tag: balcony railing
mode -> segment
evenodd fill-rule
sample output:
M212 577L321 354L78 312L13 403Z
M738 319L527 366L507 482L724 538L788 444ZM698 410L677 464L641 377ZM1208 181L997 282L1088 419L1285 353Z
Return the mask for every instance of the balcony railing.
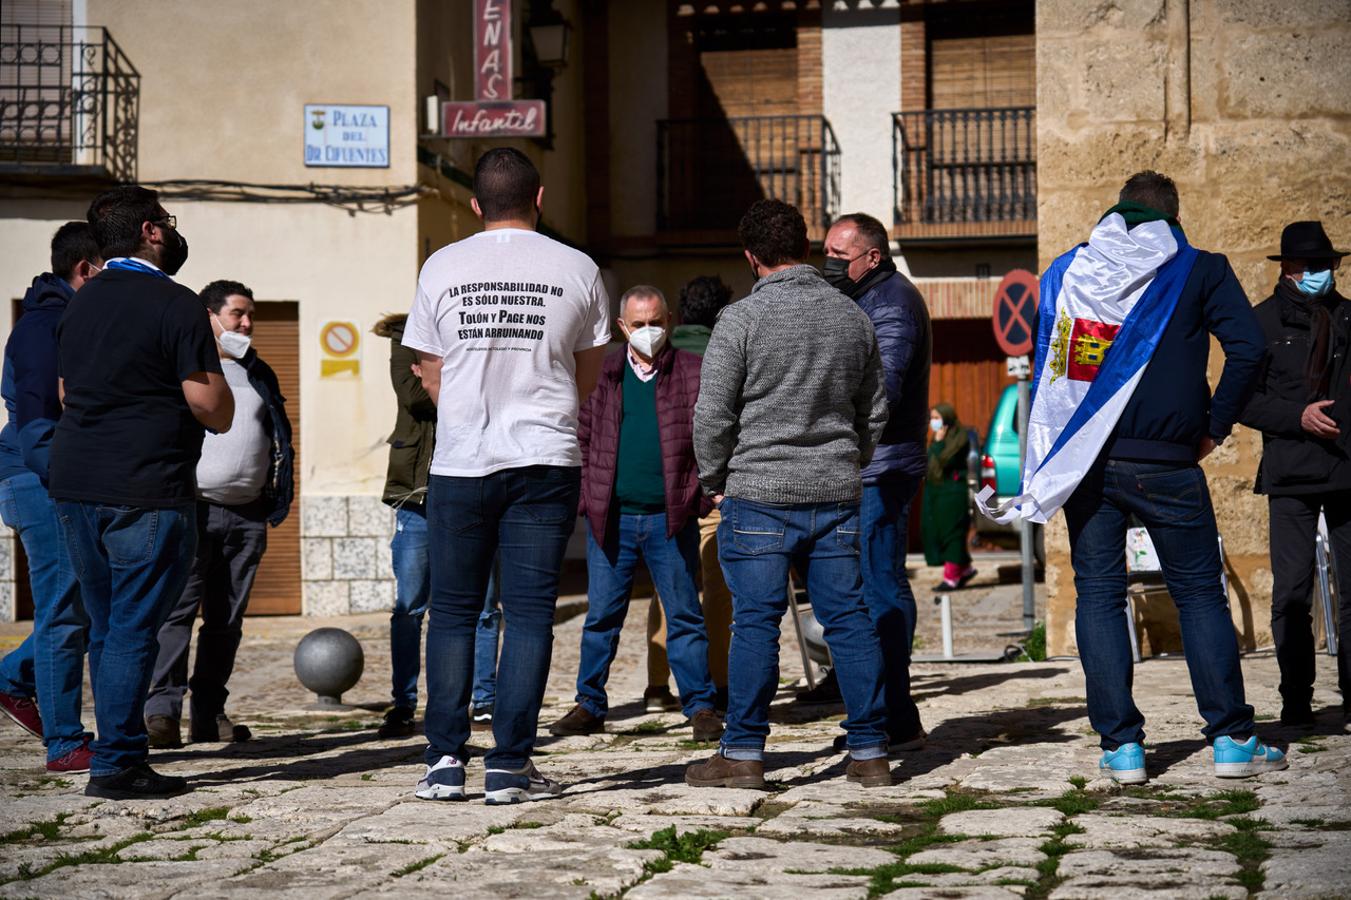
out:
M1036 156L1035 107L985 109L928 110L893 114L893 144L896 227L900 237L1022 236L1036 234Z
M747 207L760 198L777 198L799 207L812 234L819 238L839 209L841 152L829 120L812 114L740 117L662 120L657 122L658 156L658 228L663 231L707 232L734 229Z
M92 27L0 25L0 173L80 174L131 182L136 179L140 75L105 28Z

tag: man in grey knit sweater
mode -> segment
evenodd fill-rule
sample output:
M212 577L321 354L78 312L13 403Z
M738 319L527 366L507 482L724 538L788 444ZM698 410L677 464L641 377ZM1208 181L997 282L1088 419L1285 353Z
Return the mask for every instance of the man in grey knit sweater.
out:
M816 269L801 262L809 248L805 223L797 209L776 199L754 203L739 224L739 235L757 281L749 297L724 309L705 354L694 420L694 445L702 485L720 505L719 556L734 602L726 728L718 755L687 769L686 783L702 787L764 787L763 750L769 731L768 710L778 685L779 624L787 608L786 588L790 563L805 573L814 612L824 627L847 710L848 780L868 786L891 785L884 720L882 656L862 594L859 540L860 468L868 462L886 421L887 406L877 342L869 319L850 299L830 286Z

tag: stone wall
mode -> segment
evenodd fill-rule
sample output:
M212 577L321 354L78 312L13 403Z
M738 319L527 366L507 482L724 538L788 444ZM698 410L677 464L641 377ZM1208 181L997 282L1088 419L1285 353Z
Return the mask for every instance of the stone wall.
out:
M390 546L394 525L394 511L376 496L302 496L302 557L303 615L326 616L379 611L393 608L394 585Z
M1293 219L1321 219L1339 247L1351 242L1351 50L1351 1L1335 0L1044 0L1037 4L1039 253L1042 266L1085 237L1129 174L1148 167L1170 174L1180 186L1182 223L1195 246L1227 254L1252 302L1268 297L1278 272L1264 257L1278 247L1281 227ZM1226 549L1235 624L1246 648L1270 645L1270 578L1265 501L1250 492L1262 444L1259 435L1242 427L1205 465ZM1074 593L1063 516L1048 529L1049 652L1074 653ZM1178 650L1175 617L1166 601L1143 610L1147 650ZM1210 369L1212 380L1218 377L1223 355L1213 346Z

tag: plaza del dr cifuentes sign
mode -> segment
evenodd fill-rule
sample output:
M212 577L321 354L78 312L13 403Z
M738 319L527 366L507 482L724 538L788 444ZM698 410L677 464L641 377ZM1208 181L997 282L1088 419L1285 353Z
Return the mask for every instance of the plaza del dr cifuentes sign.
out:
M473 0L474 34L475 101L444 101L441 106L442 135L451 138L522 137L543 137L546 133L546 109L544 100L515 100L511 98L513 81L513 59L511 11L510 0Z

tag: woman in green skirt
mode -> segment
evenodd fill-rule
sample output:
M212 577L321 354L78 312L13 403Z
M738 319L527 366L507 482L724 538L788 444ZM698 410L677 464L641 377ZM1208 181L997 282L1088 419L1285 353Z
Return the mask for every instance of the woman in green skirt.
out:
M943 579L934 592L942 592L963 587L976 575L966 543L971 517L967 480L968 433L958 419L954 408L949 403L940 403L931 410L930 426L932 438L928 453L928 462L922 509L922 535L926 560L929 566L943 565Z

